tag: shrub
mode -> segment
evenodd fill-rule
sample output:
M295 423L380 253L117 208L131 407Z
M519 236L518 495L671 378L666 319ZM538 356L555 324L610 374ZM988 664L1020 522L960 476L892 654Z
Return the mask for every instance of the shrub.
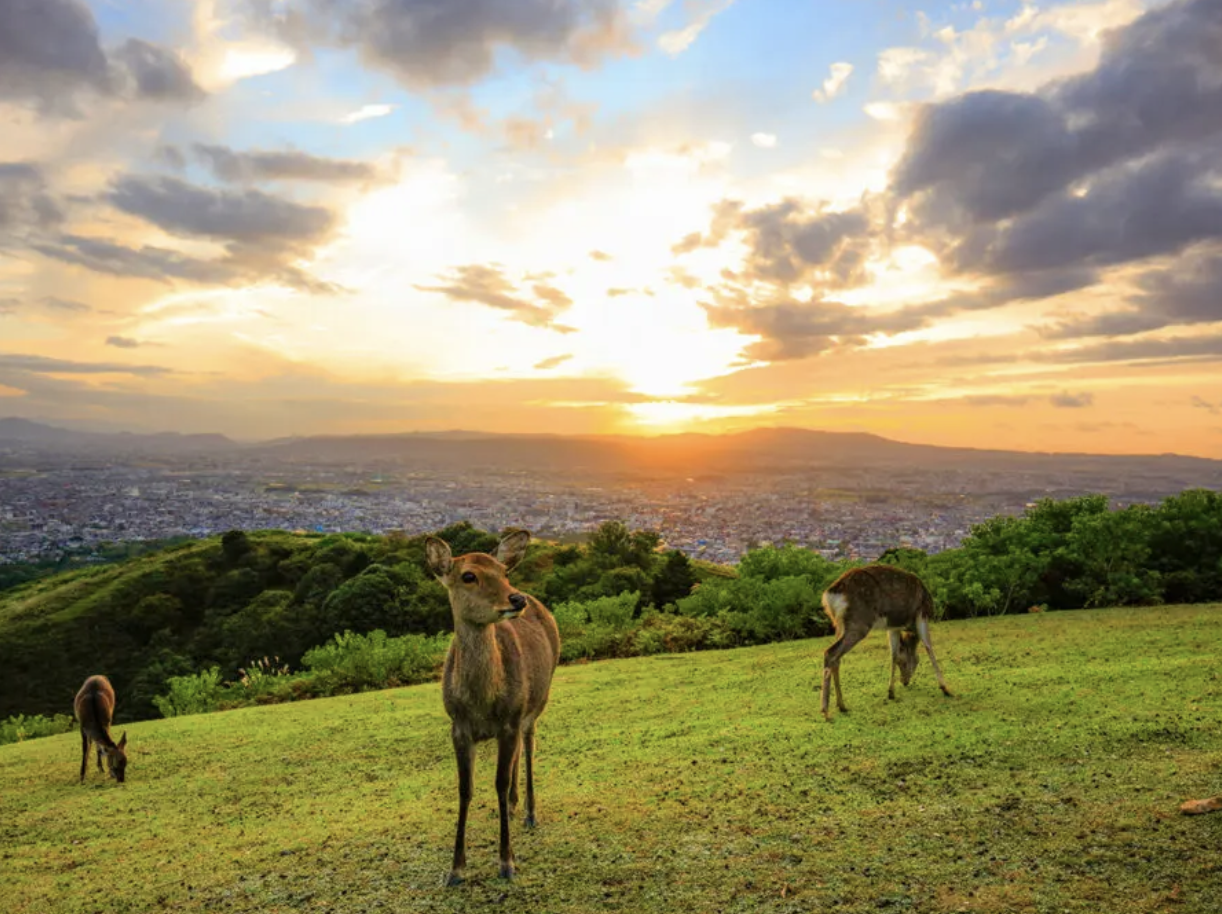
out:
M14 743L36 738L55 735L69 731L74 726L73 717L63 714L57 714L51 717L40 715L25 715L17 714L0 722L0 744Z
M390 639L383 630L378 629L364 635L347 631L335 635L325 644L307 651L302 662L305 667L325 679L327 688L336 691L355 691L396 687L428 681L435 678L449 643L449 635L424 636L412 634Z
M219 667L214 666L207 670L191 676L176 676L168 679L166 685L168 690L167 694L154 697L154 704L164 717L173 717L214 711L220 708L224 690Z

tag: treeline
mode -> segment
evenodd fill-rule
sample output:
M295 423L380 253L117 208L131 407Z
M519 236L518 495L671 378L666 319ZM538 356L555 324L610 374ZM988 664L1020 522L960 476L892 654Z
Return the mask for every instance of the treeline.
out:
M39 559L28 562L0 562L0 592L4 591L35 580L75 569L94 565L120 562L152 552L158 551L171 545L191 541L190 537L179 536L160 539L118 542L103 542L91 547L82 546L65 549L56 557Z
M119 717L126 720L261 701L280 701L420 681L435 676L452 622L445 592L425 571L423 536L349 534L324 536L233 531L223 536L176 546L114 566L71 572L0 594L0 715L62 712L86 674L106 671L121 696ZM853 563L831 561L809 549L791 544L753 549L732 569L692 560L681 552L662 548L657 534L608 521L581 546L534 543L512 579L551 606L562 631L564 661L726 647L822 635L831 631L819 605L822 590ZM1040 501L1020 517L998 517L974 527L960 548L932 555L906 548L889 549L879 560L905 566L925 578L943 618L1082 607L1222 600L1222 494L1195 489L1153 505L1110 510L1105 496ZM498 536L461 522L439 532L456 553L494 550Z

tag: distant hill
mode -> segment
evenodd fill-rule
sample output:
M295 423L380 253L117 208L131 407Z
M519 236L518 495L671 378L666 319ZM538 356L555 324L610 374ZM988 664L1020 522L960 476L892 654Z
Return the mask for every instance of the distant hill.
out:
M900 442L872 434L789 428L764 428L718 435L688 433L650 437L618 435L497 434L458 430L396 434L292 437L242 445L220 434L108 434L72 431L22 419L0 419L0 448L60 454L200 455L231 456L270 463L309 464L388 464L403 468L463 473L485 471L698 476L833 468L908 471L944 471L969 470L1008 473L1070 473L1192 477L1194 485L1222 486L1222 460L1167 454L1105 455L1099 454L1011 451L981 448L957 448Z
M169 432L151 434L86 432L60 428L20 418L0 418L0 449L51 450L63 452L120 453L168 455L233 451L241 446L224 435L214 433L196 434L184 434Z

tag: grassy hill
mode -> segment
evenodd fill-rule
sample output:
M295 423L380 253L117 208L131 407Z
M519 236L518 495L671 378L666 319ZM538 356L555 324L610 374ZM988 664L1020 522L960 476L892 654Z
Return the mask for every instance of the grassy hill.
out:
M494 752L481 748L469 836L468 885L444 890L457 800L448 729L437 685L129 725L129 782L120 788L91 770L86 787L76 783L80 741L76 733L0 747L0 906L9 914L181 911L626 911L1207 912L1222 906L1222 815L1186 819L1175 811L1182 798L1222 791L1222 606L1196 606L1045 614L939 624L933 635L956 699L938 694L927 659L897 703L886 702L885 639L876 633L847 657L843 675L850 713L822 723L814 690L824 639L684 656L662 656L561 668L539 733L539 830L513 827L520 877L510 885L496 879Z

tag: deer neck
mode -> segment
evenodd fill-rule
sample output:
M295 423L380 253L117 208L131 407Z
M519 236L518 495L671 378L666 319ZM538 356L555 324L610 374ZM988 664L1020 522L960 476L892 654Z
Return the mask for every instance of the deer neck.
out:
M469 703L476 705L491 705L504 688L504 670L501 655L493 625L476 626L460 622L455 626L455 669L459 688Z

